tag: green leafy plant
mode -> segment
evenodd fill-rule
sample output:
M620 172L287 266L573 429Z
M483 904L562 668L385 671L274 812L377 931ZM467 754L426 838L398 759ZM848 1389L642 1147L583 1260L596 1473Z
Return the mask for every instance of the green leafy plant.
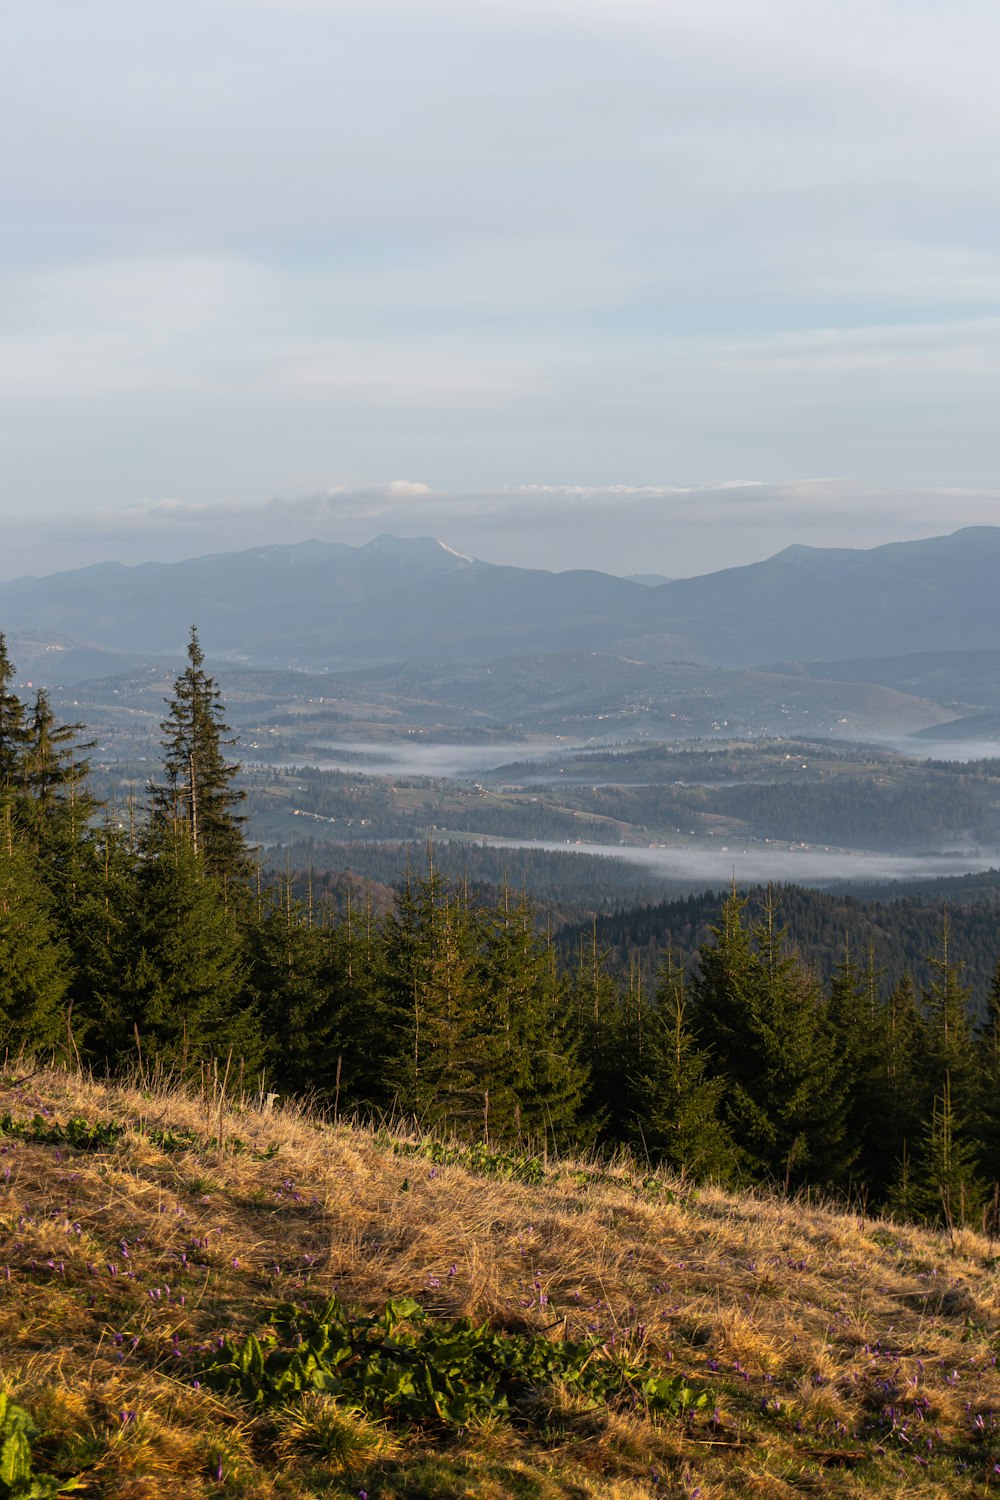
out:
M528 1185L538 1185L545 1181L547 1173L542 1161L536 1156L493 1149L481 1142L466 1146L450 1145L434 1140L426 1140L418 1143L394 1141L391 1147L395 1155L405 1157L422 1157L437 1165L458 1165L479 1175L522 1182Z
M61 1493L81 1487L82 1481L77 1478L62 1480L54 1476L37 1474L33 1464L32 1442L39 1434L27 1410L11 1402L6 1393L0 1392L0 1500L45 1500Z
M87 1120L81 1117L71 1117L64 1125L47 1121L39 1112L27 1120L17 1120L9 1111L0 1116L0 1137L6 1137L32 1144L57 1146L66 1145L80 1151L96 1151L114 1148L128 1128L133 1130L167 1153L174 1153L202 1148L218 1149L222 1144L217 1137L203 1137L191 1130L162 1129L137 1125L126 1126L115 1121ZM261 1151L255 1150L239 1137L227 1137L224 1149L236 1155L251 1155L255 1160L271 1160L279 1153L279 1145L273 1144Z
M100 1150L114 1146L125 1131L125 1126L109 1121L89 1121L81 1117L72 1117L63 1125L46 1121L42 1115L37 1113L29 1120L17 1120L7 1111L0 1118L0 1136L6 1136L32 1144L55 1145L68 1145L78 1150Z
M226 1337L200 1365L202 1380L216 1391L239 1395L256 1406L268 1406L307 1391L323 1392L376 1417L399 1423L460 1428L492 1416L537 1426L544 1420L543 1394L559 1383L599 1404L617 1404L659 1415L684 1416L710 1404L713 1396L679 1374L668 1377L642 1366L624 1349L611 1350L599 1340L551 1341L540 1335L499 1333L466 1319L430 1320L419 1303L409 1298L392 1299L377 1316L352 1316L335 1297L317 1314L286 1303L273 1310L261 1338L252 1333L240 1340Z

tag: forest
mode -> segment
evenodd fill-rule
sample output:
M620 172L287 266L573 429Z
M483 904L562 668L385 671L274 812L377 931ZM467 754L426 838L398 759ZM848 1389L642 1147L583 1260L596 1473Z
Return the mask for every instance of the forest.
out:
M211 1066L235 1081L311 1098L334 1116L401 1117L460 1138L526 1146L541 1153L568 1146L629 1151L652 1164L666 1163L691 1178L817 1191L931 1222L1000 1224L1000 969L994 952L979 965L987 979L973 996L944 918L917 971L911 947L878 928L844 943L823 974L788 939L782 893L732 891L705 923L693 913L687 941L657 941L654 971L596 923L557 943L523 892L487 893L442 874L431 855L389 903L332 903L300 871L268 883L247 840L226 709L192 630L186 663L165 706L160 767L141 802L100 806L90 787L83 725L57 723L44 691L25 704L13 689L15 673L0 635L0 1025L6 1054L54 1055L98 1072L190 1077Z

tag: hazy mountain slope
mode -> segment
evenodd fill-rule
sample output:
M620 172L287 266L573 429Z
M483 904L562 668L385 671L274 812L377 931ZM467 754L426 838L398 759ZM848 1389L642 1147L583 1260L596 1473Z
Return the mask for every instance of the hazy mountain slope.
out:
M40 632L71 644L134 653L176 653L192 621L197 621L208 650L261 663L340 669L427 658L485 662L503 654L602 651L654 662L689 661L737 668L795 657L799 661L924 651L1000 649L1000 618L995 585L1000 563L1000 528L972 528L944 537L860 551L793 547L762 563L652 587L592 570L560 572L497 566L460 556L435 540L381 537L361 548L313 542L130 568L112 564L0 585L0 627L10 632Z
M479 564L442 573L431 585L402 578L396 588L375 599L343 607L339 598L329 598L325 618L304 630L291 625L282 638L282 648L290 658L307 664L342 662L348 655L361 664L433 657L452 657L465 661L490 660L501 647L510 650L543 651L598 648L621 630L623 621L642 620L651 594L644 586L595 571L570 571L559 573ZM268 640L256 636L248 648L261 658L267 654Z
M1000 572L1000 528L967 528L949 536L888 545L868 550L789 548L765 562L673 582L653 591L660 628L673 636L695 640L708 659L733 665L750 665L794 656L800 660L849 655L886 655L907 652L1000 647L1000 607L997 600L997 579ZM645 655L641 637L631 641L632 654Z
M133 568L111 563L37 579L23 579L0 585L0 611L8 629L43 630L106 648L157 652L174 651L182 645L191 622L198 621L204 639L216 653L244 652L251 641L260 641L271 656L293 630L303 634L331 622L334 615L376 598L397 595L402 584L412 589L456 571L474 571L488 566L465 558L429 538L406 540L380 536L362 548L333 543L312 542L212 555L172 564L148 563Z
M836 681L877 684L909 694L980 707L1000 707L1000 649L980 649L959 651L927 651L887 657L855 658L847 660L778 664L772 670L782 673Z

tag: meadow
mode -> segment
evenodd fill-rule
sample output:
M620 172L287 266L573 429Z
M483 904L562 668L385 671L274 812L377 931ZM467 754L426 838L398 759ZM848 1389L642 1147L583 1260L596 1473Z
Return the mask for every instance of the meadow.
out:
M570 1161L433 1139L410 1130L334 1120L291 1100L236 1094L213 1069L188 1088L140 1075L127 1083L21 1062L0 1078L0 1391L0 1497L45 1496L73 1486L107 1500L216 1496L409 1500L472 1496L531 1500L828 1496L931 1497L1000 1494L1000 1244L968 1229L939 1232L851 1213L817 1200L699 1187L631 1159Z

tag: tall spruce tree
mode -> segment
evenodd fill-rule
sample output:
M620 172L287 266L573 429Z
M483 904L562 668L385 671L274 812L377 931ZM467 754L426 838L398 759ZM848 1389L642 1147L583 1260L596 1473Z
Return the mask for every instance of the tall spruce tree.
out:
M24 760L27 737L25 706L12 688L17 672L9 658L5 634L0 631L0 792L20 793L24 791Z
M145 1062L154 1059L185 1072L231 1051L247 1068L256 1069L262 1053L258 1018L244 997L245 956L235 914L226 904L221 883L206 875L202 858L182 828L165 838L159 837L147 848L138 868L137 900L110 1041L117 1061L136 1058L137 1045Z
M480 994L475 980L482 930L478 915L471 907L465 893L455 892L430 862L427 876L408 878L393 913L382 924L380 966L382 985L381 1006L389 1049L385 1077L394 1094L387 1101L414 1115L425 1126L442 1127L467 1134L477 1132L482 1118L482 1090L480 1086L481 1019L477 1013Z
M145 861L140 859L134 840L134 821L129 818L120 823L115 810L106 809L103 824L94 831L84 879L80 883L78 893L64 920L73 955L73 976L71 993L73 1033L84 1060L106 1067L113 1065L133 1048L131 1002L122 992L136 959L139 936L139 880Z
M69 984L69 953L52 920L50 903L33 851L19 835L8 797L0 800L0 1053L25 1049L32 1051L69 1050L63 1001Z
M85 727L82 723L60 724L56 719L45 690L38 690L25 728L24 745L24 781L26 790L42 816L51 815L61 806L69 804L81 805L84 820L93 812L94 801L85 787L90 767L89 760L83 752L92 749L94 742L80 743L78 737Z
M993 975L986 1013L977 1034L978 1080L978 1103L975 1132L979 1145L979 1169L990 1186L995 1206L1000 1203L1000 962ZM1000 1223L994 1227L994 1233L1000 1232Z
M691 1025L685 973L669 949L656 985L654 1017L649 1029L643 1059L645 1067L637 1092L644 1104L634 1132L640 1145L675 1169L696 1178L730 1181L738 1174L738 1156L733 1142L720 1116L727 1080L710 1074L710 1056L698 1043Z
M961 966L952 960L950 922L945 915L939 951L927 957L934 977L923 993L924 1025L920 1075L921 1083L922 1138L916 1143L907 1172L908 1210L931 1221L964 1222L977 1214L984 1195L984 1185L978 1174L974 1134L978 1106L977 1071L970 1006L971 991L962 981ZM896 1202L901 1204L902 1178L896 1189Z
M38 690L28 724L24 752L24 791L21 821L25 834L37 853L43 875L54 899L54 914L65 932L75 922L75 911L94 872L95 851L93 821L98 805L87 784L89 762L83 753L93 746L77 742L82 724L59 724L44 691Z
M250 966L249 986L261 1019L271 1076L276 1088L319 1097L326 1104L340 1104L342 1083L347 1103L347 1080L356 1083L357 1074L351 994L343 964L343 949L330 929L313 925L307 909L293 899L288 877L280 887L270 892L259 918L248 935Z
M866 969L857 963L847 941L833 973L828 990L827 1016L834 1043L838 1093L843 1099L845 1130L839 1187L865 1196L880 1185L881 1157L886 1113L884 1088L885 1054L885 1020L878 996L878 975L873 954L870 950Z
M482 936L475 978L480 1088L482 1092L484 1134L501 1139L520 1139L563 1146L579 1138L578 1119L588 1077L581 1057L568 986L558 973L552 944L536 932L532 908L526 897L516 900L503 888L496 908L482 914Z
M237 810L245 794L233 784L241 767L225 758L224 749L237 743L226 723L220 692L206 670L196 627L192 626L187 654L188 665L176 680L167 718L162 723L164 781L152 789L151 828L161 835L176 828L184 831L206 874L226 882L245 880L252 868L242 830L243 818Z
M641 990L633 987L633 978L624 994L608 969L608 954L598 948L596 919L588 939L581 940L574 979L573 1002L584 1058L590 1077L585 1109L586 1117L609 1144L627 1138L634 1125L638 1104L635 1087L642 1065L642 1015Z
M884 1015L884 1104L882 1146L878 1156L878 1191L883 1199L899 1175L912 1164L912 1151L922 1132L919 1071L924 1053L925 1022L918 1005L916 991L911 974L905 972L887 997Z
M713 929L713 941L702 947L693 988L698 1035L703 1046L711 1049L712 1073L726 1080L722 1117L737 1146L760 1175L789 1187L808 1181L827 1183L838 1180L844 1168L844 1109L833 1046L818 982L796 954L786 950L783 930L777 925L773 897L769 896L761 919L750 928L743 920L747 902L734 891L724 905L719 926Z

